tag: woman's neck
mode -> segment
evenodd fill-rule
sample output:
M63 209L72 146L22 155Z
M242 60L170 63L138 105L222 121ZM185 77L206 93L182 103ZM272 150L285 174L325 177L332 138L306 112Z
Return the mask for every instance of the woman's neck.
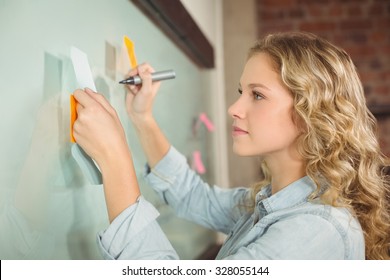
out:
M281 156L277 157L274 156L270 157L266 157L265 161L270 172L272 180L271 181L272 190L272 194L274 194L287 186L301 178L306 176L306 170L305 165L303 160L299 158L294 158L286 156Z

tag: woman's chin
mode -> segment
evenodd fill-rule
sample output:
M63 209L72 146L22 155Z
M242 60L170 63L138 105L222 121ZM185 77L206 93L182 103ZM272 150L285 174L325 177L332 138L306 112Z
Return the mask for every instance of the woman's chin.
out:
M233 148L232 150L235 155L240 156L250 156L253 154L247 153L249 152L244 149L240 147L238 147L234 145L233 144Z

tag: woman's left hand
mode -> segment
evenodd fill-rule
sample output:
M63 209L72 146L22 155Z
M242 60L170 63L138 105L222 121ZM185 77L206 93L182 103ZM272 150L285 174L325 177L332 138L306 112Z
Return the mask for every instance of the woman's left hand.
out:
M89 89L83 90L78 89L73 94L78 103L77 108L78 117L73 126L73 133L77 143L82 147L84 151L96 161L100 167L104 164L114 160L124 154L128 154L128 147L123 127L115 110L109 103L104 96Z

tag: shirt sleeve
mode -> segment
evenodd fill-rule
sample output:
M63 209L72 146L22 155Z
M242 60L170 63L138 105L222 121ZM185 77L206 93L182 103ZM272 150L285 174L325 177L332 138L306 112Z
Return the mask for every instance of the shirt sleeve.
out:
M246 201L250 191L246 188L238 188L226 189L215 186L211 186L203 181L199 175L197 174L188 166L186 158L173 147L171 147L167 154L145 177L145 179L164 201L172 207L178 216L194 222L211 229L225 233L229 233L231 229L240 217L247 211Z
M129 207L116 217L106 230L98 233L97 238L98 246L102 254L105 259L135 259L139 260L146 259L179 259L177 254L158 224L156 220L159 214L155 208L141 196L136 203Z

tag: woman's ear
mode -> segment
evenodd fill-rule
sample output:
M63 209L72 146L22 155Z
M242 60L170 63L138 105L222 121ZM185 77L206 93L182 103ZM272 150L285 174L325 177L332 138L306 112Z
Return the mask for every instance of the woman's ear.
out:
M303 134L307 133L308 129L306 122L304 120L295 109L294 109L292 113L292 118L293 122L296 126L299 133L299 134Z

